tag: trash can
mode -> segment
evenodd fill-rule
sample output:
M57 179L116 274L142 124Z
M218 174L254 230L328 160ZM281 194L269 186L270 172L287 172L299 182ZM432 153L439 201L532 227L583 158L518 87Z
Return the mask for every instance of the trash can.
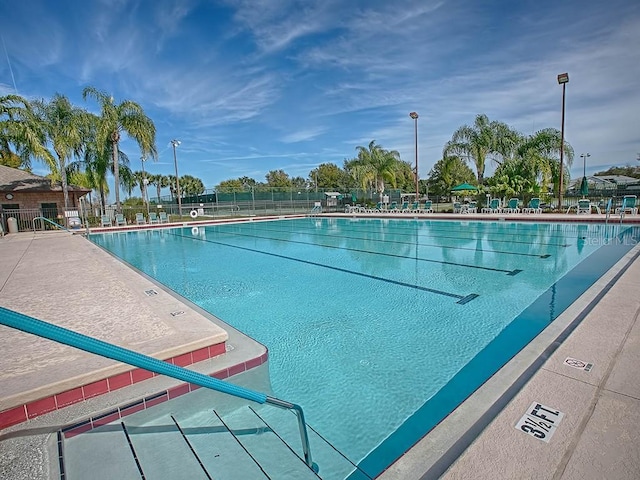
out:
M18 226L17 219L13 217L9 217L8 219L7 217L7 225L9 233L18 233Z

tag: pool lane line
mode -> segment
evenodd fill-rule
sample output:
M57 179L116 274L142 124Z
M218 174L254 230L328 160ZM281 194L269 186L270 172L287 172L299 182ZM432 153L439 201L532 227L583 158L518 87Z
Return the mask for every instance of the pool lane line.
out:
M572 236L555 234L551 231L548 231L549 235L545 236L552 238L561 238L564 240L578 240L585 237L577 235L577 232L570 235ZM533 232L506 232L500 232L500 236L514 236L518 237L527 236L534 236L527 233L535 233ZM529 244L532 242L528 242L513 240L490 239L494 242L509 243L518 243ZM436 231L443 231L447 233L453 229L445 229L434 227L434 223L427 223L431 228L429 229ZM549 243L544 245L552 246L567 247L573 245L572 243L555 244ZM412 218L402 219L393 218L392 220L398 220L401 225L403 221L406 226L406 221L416 221ZM481 233L483 230L466 228L464 232L475 233ZM435 236L434 234L433 238L460 238L459 236L455 237L445 236ZM408 230L406 227L399 227L394 231ZM349 221L349 218L342 217L339 219ZM494 234L499 234L496 232L491 232L492 236ZM473 238L463 237L471 240ZM550 225L554 225L552 222Z
M393 241L376 239L372 239L342 235L333 235L322 233L315 233L311 231L313 229L304 229L308 231L293 230L289 231L281 229L268 229L260 228L261 231L285 233L306 234L318 237L324 237L372 241L380 243L388 243L414 246L415 242ZM524 253L504 251L488 249L480 249L474 248L432 244L433 243L420 243L420 247L430 247L443 248L455 250L463 250L477 252L488 252L492 253L510 255L531 257L540 258L549 258L552 254L542 254ZM458 237L433 237L436 238L460 238ZM522 242L508 241L508 243L526 243ZM472 241L476 241L478 239L469 239ZM422 236L423 240L426 236Z
M442 261L423 258L409 257L402 255L380 252L375 252L366 250L330 245L326 245L300 241L280 239L272 237L267 237L242 233L228 232L219 232L215 232L224 235L229 235L269 240L290 243L319 247L350 251L360 253L384 256L395 258L414 260L418 261L463 267L502 273L512 276L522 272L522 270L516 269L512 270L498 269L496 268Z
M438 238L449 239L466 240L473 241L478 238L470 237L450 236L442 235L418 235L422 238ZM488 241L499 243L519 244L528 245L533 245L534 243L527 241L521 241L509 239L494 239L484 238ZM414 229L403 228L392 231L391 234L404 235L403 231L410 232L415 232ZM544 243L543 246L558 247L568 247L572 245L566 243L562 244ZM375 233L380 230L365 230L345 229L351 231L370 233ZM308 227L304 229L308 231L312 231L315 229ZM283 232L291 230L281 230ZM508 234L512 236L517 234Z
M204 239L186 235L180 235L176 233L171 233L171 235L182 238L204 242L255 253L267 255L283 259L320 267L375 280L422 291L458 299L457 304L465 304L479 296L478 294L461 295L412 284L391 279L376 276L332 266L310 261L255 249L225 243L208 239Z

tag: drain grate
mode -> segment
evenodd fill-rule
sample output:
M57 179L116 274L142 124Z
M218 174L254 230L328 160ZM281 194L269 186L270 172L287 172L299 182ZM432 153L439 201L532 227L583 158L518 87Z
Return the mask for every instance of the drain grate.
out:
M150 290L145 290L144 293L148 296L154 296L158 294L158 292L153 289L148 289Z
M186 312L182 311L175 311L170 313L172 317L173 316L174 317L182 315Z

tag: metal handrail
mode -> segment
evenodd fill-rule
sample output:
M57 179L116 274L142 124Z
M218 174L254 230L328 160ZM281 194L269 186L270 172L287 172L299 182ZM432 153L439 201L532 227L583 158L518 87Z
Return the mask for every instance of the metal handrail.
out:
M34 217L32 221L33 225L33 229L35 233L36 229L36 225L35 224L36 220L46 221L47 222L70 233L72 233L70 230L63 226L55 222L48 218L41 216L37 216L39 217Z
M316 472L318 467L313 463L310 448L310 444L303 411L299 405L288 402L239 386L138 353L64 328L5 308L0 306L0 324L85 351L121 362L133 366L244 399L292 410L297 415L305 461L306 465Z

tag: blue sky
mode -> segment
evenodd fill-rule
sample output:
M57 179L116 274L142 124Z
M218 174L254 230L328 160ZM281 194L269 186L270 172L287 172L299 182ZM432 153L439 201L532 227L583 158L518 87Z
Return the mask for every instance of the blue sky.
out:
M209 189L221 181L246 175L262 182L267 171L281 168L292 176L306 177L315 166L328 161L342 166L344 160L355 156L355 147L374 140L385 148L400 151L402 159L414 162L414 126L408 112L418 111L419 171L424 178L441 155L443 146L459 126L471 123L479 112L527 134L546 127L560 128L562 89L557 83L557 74L568 71L565 136L577 152L571 176L582 175L581 153L589 152L588 173L615 165L635 165L640 146L640 3L627 0L547 1L431 0L221 0L199 1L59 0L17 0L0 2L0 33L5 44L0 52L0 95L16 92L28 98L49 98L58 91L75 103L97 113L95 101L82 99L81 91L88 84L113 95L118 102L126 98L140 103L157 127L158 162L146 164L151 173L173 174L171 139L179 139L178 156L179 173L200 177ZM140 170L139 151L131 140L121 143L135 170Z

